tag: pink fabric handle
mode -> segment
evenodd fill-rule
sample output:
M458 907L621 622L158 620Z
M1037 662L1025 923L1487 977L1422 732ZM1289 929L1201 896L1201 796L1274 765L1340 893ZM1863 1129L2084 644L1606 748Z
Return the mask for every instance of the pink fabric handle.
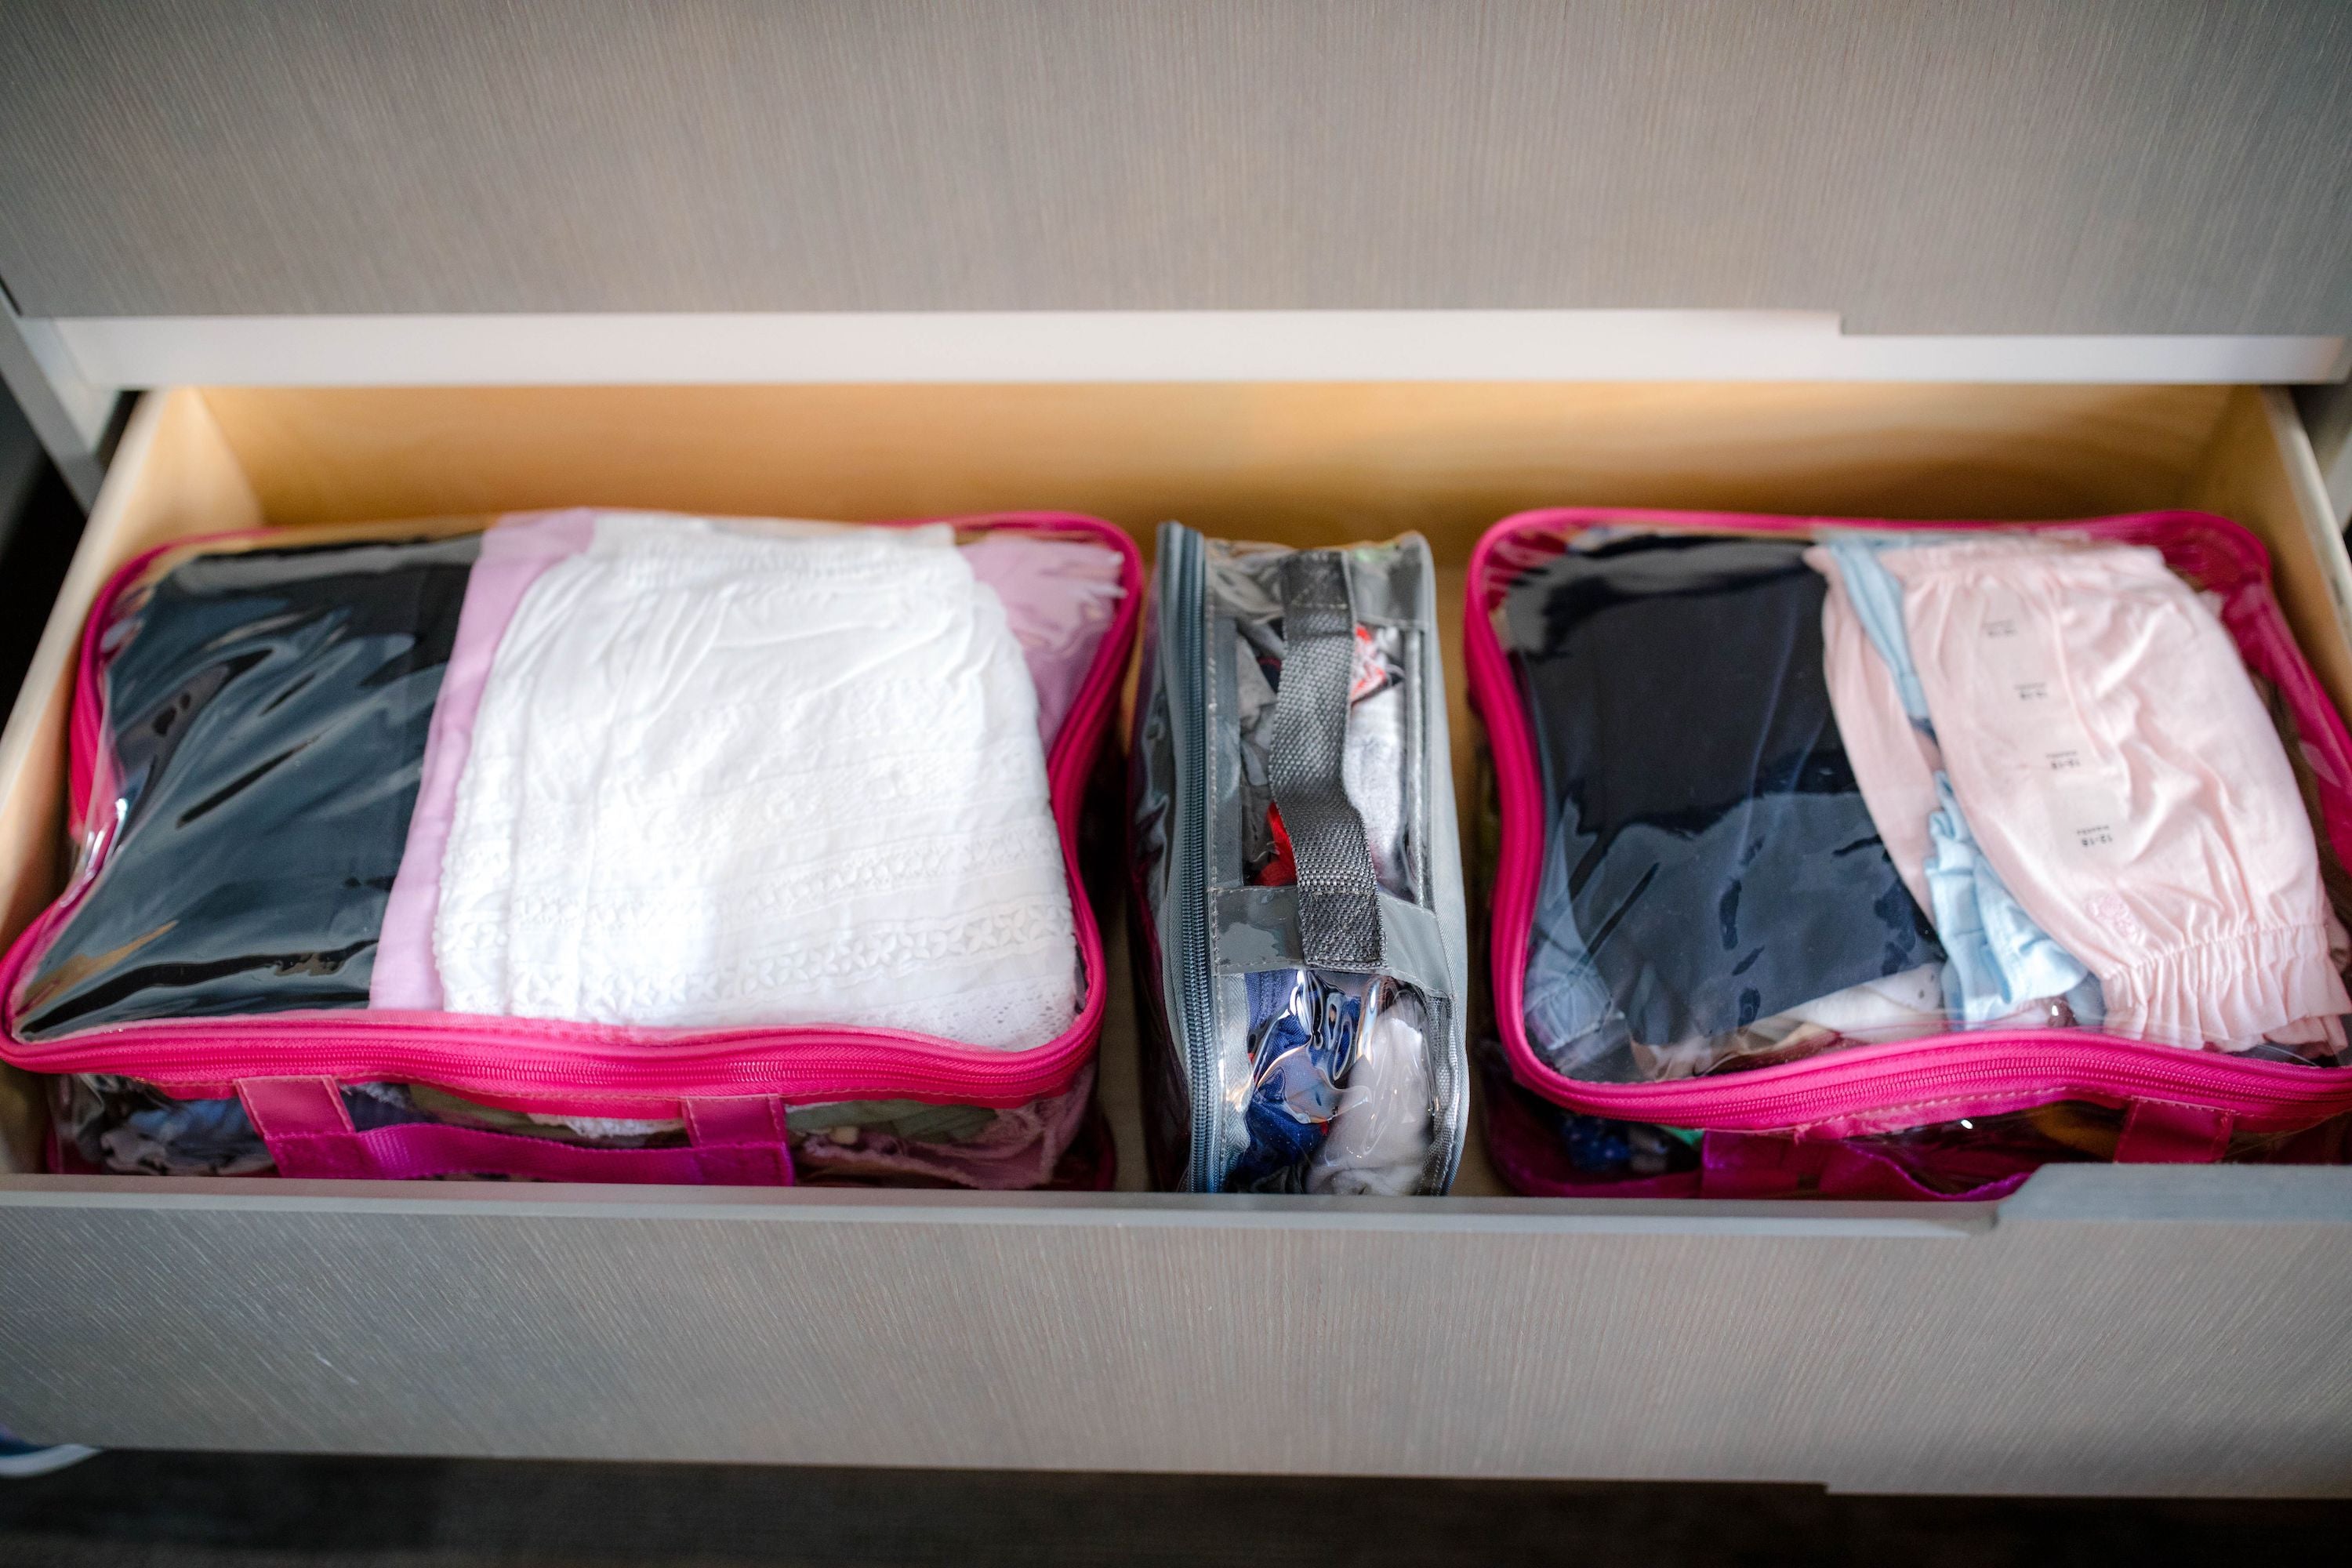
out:
M1507 1184L1527 1195L1571 1198L1748 1200L1820 1199L1870 1201L1983 1202L1999 1200L2019 1188L2033 1172L2030 1164L2002 1172L1996 1162L1942 1164L1943 1184L1931 1185L1900 1162L1868 1147L1839 1141L1717 1131L1703 1134L1699 1168L1644 1177L1588 1176L1572 1169L1557 1131L1538 1121L1517 1091L1506 1089L1486 1099L1487 1153Z
M249 1079L237 1087L249 1118L268 1146L280 1175L290 1178L394 1180L489 1175L540 1181L657 1184L791 1185L794 1178L782 1101L768 1096L683 1101L691 1145L647 1150L590 1148L527 1136L434 1123L413 1123L360 1131L353 1127L336 1083L322 1078Z
M1837 1141L1710 1131L1704 1137L1698 1195L1709 1199L1749 1199L1806 1196L1856 1201L1991 1201L2009 1195L2032 1173L2024 1169L1949 1192L1927 1185L1894 1161L1863 1146Z
M2220 1161L2227 1152L2234 1129L2231 1115L2211 1108L2150 1100L2136 1100L2126 1112L2114 1156L2117 1163L2209 1163Z

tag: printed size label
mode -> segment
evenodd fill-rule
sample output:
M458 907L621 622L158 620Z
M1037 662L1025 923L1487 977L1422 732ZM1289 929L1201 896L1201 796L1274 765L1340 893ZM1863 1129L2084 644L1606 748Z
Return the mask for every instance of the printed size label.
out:
M2078 775L2052 790L2052 822L2063 834L2065 843L2080 855L2095 861L2113 860L2123 857L2133 836L2126 801L2121 793Z
M2137 837L2129 812L2126 782L2083 726L2066 695L2056 631L2035 604L2009 584L1988 584L1973 640L1985 706L1979 719L1999 740L1990 751L2004 785L2032 798L2042 825L2032 837L2045 839L2050 851L2092 864L2126 859Z
M2044 628L2021 596L2004 585L1991 589L1977 627L1978 657L1992 679L1995 691L2021 706L2050 704L2058 690Z

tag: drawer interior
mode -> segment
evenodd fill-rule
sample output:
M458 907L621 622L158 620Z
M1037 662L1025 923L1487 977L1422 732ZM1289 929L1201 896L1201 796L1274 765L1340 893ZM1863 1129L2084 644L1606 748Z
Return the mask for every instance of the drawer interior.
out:
M1459 619L1462 567L1479 532L1509 511L1549 503L1648 506L1863 517L2034 520L2169 507L2211 509L2248 525L2270 545L2287 616L2340 710L2352 703L2352 576L2278 396L2253 388L1757 384L950 385L169 390L148 396L130 427L0 747L0 929L13 936L58 889L64 873L62 763L72 660L82 616L107 574L137 551L174 537L242 527L484 513L573 503L850 520L1040 508L1097 513L1129 529L1149 548L1153 526L1172 517L1215 534L1314 546L1421 530L1443 568L1441 612ZM1143 1184L1135 1037L1124 958L1114 952L1101 1090L1118 1137L1122 1186ZM10 1169L37 1170L38 1100L15 1074L3 1089ZM1476 731L1462 698L1458 626L1448 625L1458 796L1472 806ZM1474 1141L1456 1190L1471 1196L1500 1191L1478 1148Z

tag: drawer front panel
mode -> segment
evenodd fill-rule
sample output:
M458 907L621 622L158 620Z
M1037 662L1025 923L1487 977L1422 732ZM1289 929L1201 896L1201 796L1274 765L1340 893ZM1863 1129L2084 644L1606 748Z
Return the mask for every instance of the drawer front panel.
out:
M565 1188L524 1199L482 1189L388 1199L323 1184L252 1198L190 1184L10 1183L0 1194L0 1419L26 1433L98 1444L946 1466L1802 1480L1882 1490L2299 1493L2352 1491L2352 1385L2341 1364L2352 1318L2352 1173L2074 1169L2047 1171L2000 1213L1411 1200L1349 1208L1287 1199L1203 1205L1168 1198L887 1200L837 1194L632 1195Z

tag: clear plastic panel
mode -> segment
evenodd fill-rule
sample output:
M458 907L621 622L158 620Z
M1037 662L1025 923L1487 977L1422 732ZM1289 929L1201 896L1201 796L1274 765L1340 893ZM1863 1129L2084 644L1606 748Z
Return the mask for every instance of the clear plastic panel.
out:
M898 1100L794 1105L785 1118L798 1181L803 1184L959 1186L992 1190L1049 1186L1093 1188L1108 1184L1110 1156L1092 1103L1092 1074L1061 1094L1009 1109ZM53 1121L61 1146L88 1169L117 1174L163 1176L261 1176L276 1170L270 1152L238 1098L184 1098L131 1079L103 1075L61 1075L49 1080ZM680 1148L688 1142L683 1121L527 1112L484 1105L425 1084L379 1082L342 1087L343 1104L356 1131L422 1123L473 1129L586 1148L618 1150Z
M1413 1191L1422 1178L1438 1114L1429 1068L1428 1005L1418 992L1386 977L1307 970L1280 970L1246 975L1249 1011L1247 1074L1233 1122L1243 1133L1224 1184L1229 1191L1402 1194Z
M73 905L11 998L16 1034L32 1041L142 1018L205 1016L365 1005L384 907L403 858L425 741L478 542L467 538L194 556L121 595L102 635L105 718Z
M1537 1054L1563 1075L1592 1082L1645 1082L1786 1063L1842 1047L1972 1030L2090 1030L2165 1045L2335 1066L2346 1060L2345 877L2329 828L2348 802L2340 745L2314 746L2275 679L2293 653L2260 573L2206 521L2184 516L2048 529L1882 530L1807 525L1748 532L1600 526L1512 538L1486 584L1493 626L1514 664L1539 761L1548 818L1526 973L1525 1027Z
M1489 1155L1507 1184L1530 1195L1747 1199L1822 1198L1861 1201L1990 1201L2005 1196L2046 1164L2113 1163L2122 1146L2126 1113L2105 1106L2069 1100L2000 1115L1947 1121L1894 1132L1839 1139L1672 1128L1591 1115L1562 1108L1520 1087L1497 1064L1483 1079ZM2213 1154L2217 1163L2336 1165L2352 1159L2352 1116L2338 1116L2297 1131L2233 1132Z

